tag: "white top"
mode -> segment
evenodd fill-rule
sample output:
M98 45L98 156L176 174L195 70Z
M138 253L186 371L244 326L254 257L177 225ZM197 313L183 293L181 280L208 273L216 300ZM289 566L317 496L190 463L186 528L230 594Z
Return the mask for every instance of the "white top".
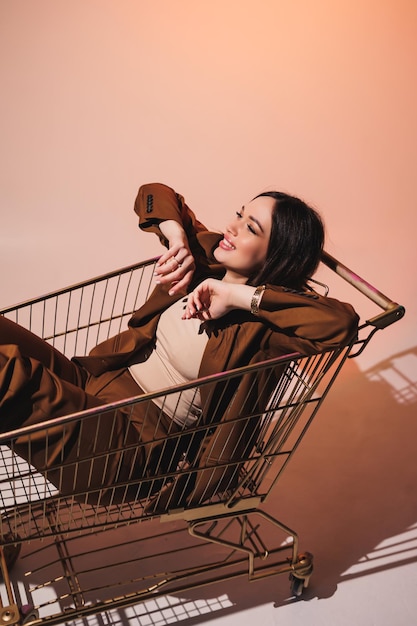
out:
M163 312L159 321L156 334L156 345L149 358L144 362L130 366L129 370L133 378L145 392L151 392L175 386L197 378L203 354L208 338L206 333L200 331L201 323L200 319L192 319L182 320L186 299L180 299ZM153 400L174 422L181 426L191 426L196 420L201 408L201 401L198 389L192 389L181 392L169 394Z

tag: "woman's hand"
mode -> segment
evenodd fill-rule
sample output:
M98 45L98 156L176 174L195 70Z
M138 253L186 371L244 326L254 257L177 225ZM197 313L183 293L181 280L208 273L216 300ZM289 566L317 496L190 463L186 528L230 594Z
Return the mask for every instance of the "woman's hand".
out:
M245 284L233 283L210 278L200 283L189 295L182 319L186 320L197 317L203 321L220 318L233 309L250 310L250 305L254 287Z
M185 231L179 223L173 220L167 220L160 223L159 227L162 233L169 243L169 250L161 256L156 266L155 270L156 282L162 284L170 284L170 296L185 290L190 283L195 270L195 262L189 246Z

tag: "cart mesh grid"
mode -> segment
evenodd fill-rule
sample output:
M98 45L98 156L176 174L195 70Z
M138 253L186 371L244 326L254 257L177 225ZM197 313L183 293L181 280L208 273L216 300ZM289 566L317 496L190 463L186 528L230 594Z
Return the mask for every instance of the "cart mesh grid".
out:
M405 311L327 255L326 264L347 279L386 311L361 327L367 336L347 347L307 357L294 354L210 376L155 393L143 395L0 435L0 561L3 580L0 608L0 625L34 623L54 624L123 607L244 575L253 580L282 573L291 574L291 593L299 595L308 582L313 569L311 553L299 553L297 534L261 508L301 441L345 361L357 347L362 351L376 329L398 320ZM88 428L89 420L115 420L121 410L129 417L139 402L146 408L157 399L162 407L165 399L174 393L178 403L185 392L198 393L204 385L216 391L216 402L220 411L223 397L230 397L231 390L239 399L238 418L215 425L217 434L226 429L225 442L233 441L234 449L225 450L225 460L210 461L203 467L193 467L195 452L212 433L212 425L205 424L200 416L191 428L175 430L162 440L122 445L119 449L78 459L76 454L63 464L54 464L53 485L46 467L41 474L30 465L38 434L52 443L57 431L65 437L70 428ZM94 345L125 328L130 315L144 302L151 291L155 258L1 311L7 316L48 341L67 356L87 354ZM140 476L128 476L104 489L88 480L97 464L103 473L126 453L143 455L146 469ZM21 550L19 566L31 561L31 570L24 573L24 592L11 582L9 572ZM240 382L248 378L247 393L239 398ZM147 471L146 465L157 451L159 462ZM198 489L202 474L210 491ZM20 456L24 440L26 461ZM66 494L59 486L65 477Z

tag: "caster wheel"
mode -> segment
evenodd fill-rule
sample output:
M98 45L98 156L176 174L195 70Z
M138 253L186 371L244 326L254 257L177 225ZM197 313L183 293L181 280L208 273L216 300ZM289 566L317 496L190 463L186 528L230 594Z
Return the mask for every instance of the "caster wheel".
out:
M22 625L27 625L36 620L39 618L39 612L33 606L33 605L28 604L30 605L25 605L21 607L20 611L21 615L21 621Z
M298 598L302 595L304 588L304 579L298 578L292 574L290 574L290 587L291 595Z
M291 594L295 597L300 597L302 594L304 589L308 586L313 570L313 555L308 552L298 554L297 562L294 566L294 572L290 573L291 589Z

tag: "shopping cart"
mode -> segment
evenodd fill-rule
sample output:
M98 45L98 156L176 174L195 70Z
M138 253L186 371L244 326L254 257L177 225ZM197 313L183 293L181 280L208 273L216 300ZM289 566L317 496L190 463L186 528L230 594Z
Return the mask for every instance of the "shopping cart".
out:
M200 379L159 392L146 394L0 435L0 508L0 564L3 581L0 602L0 626L28 623L58 624L168 596L175 596L202 586L244 576L253 581L280 574L289 576L292 596L300 596L313 571L313 556L308 552L300 552L298 534L270 515L264 505L306 432L347 358L355 356L366 347L374 333L400 319L405 310L325 252L322 262L377 304L383 311L361 324L359 337L348 346L307 357L295 353ZM222 410L222 401L233 393L242 406L237 418L216 424L216 433L225 428L224 440L240 446L244 436L246 444L229 460L197 468L193 463L206 438L213 436L213 425L204 424L199 417L191 427L154 442L162 456L176 460L153 474L129 479L102 490L89 484L87 466L72 462L73 475L82 475L72 493L64 494L16 453L23 435L30 451L40 431L44 439L58 427L63 434L75 423L85 425L91 419L111 419L120 410L131 411L137 403L163 402L172 394L179 403L183 393L196 392L207 386L214 393L218 413ZM0 312L47 340L67 356L87 354L94 345L124 329L131 315L146 299L152 288L155 258L21 304ZM11 581L10 572L20 554L18 564L30 561L33 565L18 581ZM198 489L202 470L217 487L207 492ZM100 463L111 462L101 453ZM138 454L143 444L135 442Z

